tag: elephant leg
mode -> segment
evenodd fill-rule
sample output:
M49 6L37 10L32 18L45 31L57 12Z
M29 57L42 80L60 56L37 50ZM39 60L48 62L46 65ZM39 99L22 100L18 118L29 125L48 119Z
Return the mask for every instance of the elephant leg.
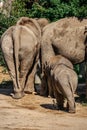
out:
M67 108L70 113L75 113L76 109L75 111L75 102L74 95L71 89L70 90L70 86L64 86L63 88L63 92L67 100L67 105L68 103Z
M20 79L20 84L22 88L23 92L24 91L26 84L26 83L28 79L28 75L32 74L31 73L31 68L33 64L34 59L33 61L34 57L33 54L32 56L33 51L30 56L30 54L26 56L26 54L23 60L21 61L20 62L20 71L19 69L20 73L20 77L19 75Z
M30 93L34 92L34 76L35 74L33 70L30 74L28 74L25 86L24 88L24 92L28 94L32 94Z
M41 83L41 87L40 94L42 96L48 97L49 93L49 90L47 80L47 76L45 75L43 75Z
M28 94L29 93L35 92L34 83L35 76L37 64L37 60L32 68L30 75L29 73L28 75L26 83L24 90L24 92Z
M49 95L53 98L54 98L54 93L53 88L54 86L52 78L49 74L48 76L48 80L47 78L48 86Z
M58 110L63 110L64 108L64 98L62 94L61 96L60 92L59 94L56 88L54 91L54 95L56 99L58 108Z
M13 93L12 96L12 97L16 99L18 99L22 97L23 95L20 85L19 88L17 83L19 82L16 81L16 77L15 66L13 54L13 49L10 47L9 46L10 50L8 50L8 49L4 47L3 49L2 47L2 49L4 56L8 69L10 76L13 82L14 95Z
M75 107L75 100L73 96L71 97L67 97L67 109L69 112L70 113L75 113L76 110L75 109L76 105Z
M69 107L68 111L71 113L75 113L76 109L75 111L75 102L73 88L74 87L73 84L72 79L69 79L69 75L66 75L66 73L64 73L64 70L62 74L61 72L58 76L58 80L57 84L59 83L60 86L58 86L60 88L57 88L57 86L56 87L59 91L60 89L60 91L62 94L67 100ZM74 80L74 82L75 82L75 81Z

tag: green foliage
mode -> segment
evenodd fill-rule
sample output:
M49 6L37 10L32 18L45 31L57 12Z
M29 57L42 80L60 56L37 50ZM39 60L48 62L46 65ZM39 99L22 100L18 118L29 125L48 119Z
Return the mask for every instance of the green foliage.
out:
M81 74L81 70L79 69L81 69L80 65L82 64L76 64L75 66L74 64L74 69L78 76L78 81L79 83L83 83L87 81L84 80L86 80L84 76L86 74L82 75L84 74ZM82 69L84 69L83 67ZM84 66L85 68L85 65Z
M0 14L0 19L1 17L0 22L0 37L5 30L6 32L6 29L14 24L16 24L14 23L18 20L13 16L9 17L11 18L7 17L5 17L7 16L1 13Z
M47 1L41 0L37 3L34 3L31 10L29 10L32 16L33 14L33 17L44 17L48 18L52 21L55 21L61 18L67 17L74 16L81 18L87 17L87 1L85 0L84 1L84 2L81 0L49 0Z
M14 0L12 7L12 11L10 13L10 17L8 17L5 15L1 13L0 14L0 37L4 31L10 26L14 24L15 24L15 23L18 19L18 18L23 16L34 17L32 18L37 17L37 18L44 17L50 19L50 21L55 21L61 18L67 17L74 16L81 18L87 17L87 0L46 0L48 1L44 0L38 0L38 2L36 2L29 0Z
M24 16L26 16L26 13L27 9L25 8L25 4L26 0L21 0L23 1L19 0L15 0L13 3L11 15L17 18Z
M0 66L2 66L6 67L5 64L3 57L1 50L0 48Z

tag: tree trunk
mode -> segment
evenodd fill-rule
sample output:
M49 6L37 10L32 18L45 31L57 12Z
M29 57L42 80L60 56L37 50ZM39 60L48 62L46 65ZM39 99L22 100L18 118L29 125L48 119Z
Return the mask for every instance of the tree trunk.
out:
M15 0L6 0L4 3L2 11L3 15L4 14L8 17L10 17L10 15L12 7L12 2Z

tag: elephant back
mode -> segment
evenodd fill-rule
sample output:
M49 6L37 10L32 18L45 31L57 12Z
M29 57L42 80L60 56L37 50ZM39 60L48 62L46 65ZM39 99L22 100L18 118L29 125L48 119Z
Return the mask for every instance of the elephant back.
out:
M56 55L60 54L67 58L74 64L82 62L85 58L85 44L84 44L86 39L85 30L85 29L87 25L86 19L81 21L74 17L69 17L71 18L64 18L57 21L49 24L43 28L43 30L42 43L44 44L48 42L49 45L53 47L55 54Z
M32 31L33 31L33 32L36 36L38 38L42 37L41 36L41 29L36 19L26 17L22 17L17 21L17 25L20 25L25 26Z

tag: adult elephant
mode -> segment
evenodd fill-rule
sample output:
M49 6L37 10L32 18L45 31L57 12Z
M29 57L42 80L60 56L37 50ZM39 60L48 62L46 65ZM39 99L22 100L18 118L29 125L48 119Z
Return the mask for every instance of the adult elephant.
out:
M60 54L68 59L74 64L79 63L83 61L84 61L85 57L85 44L87 41L87 32L86 34L87 28L86 29L87 24L87 20L85 19L81 21L74 17L69 17L71 18L64 18L55 22L49 24L43 28L43 33L41 45L41 51L43 71L44 71L45 67L45 64L48 64L48 62L53 56L58 55ZM46 82L44 74L43 75L42 84L42 88L41 95L47 95L47 90L45 86L43 85L43 81L44 83Z
M16 99L18 99L24 96L24 91L31 92L35 91L34 90L34 76L38 59L39 57L39 53L41 37L41 29L40 24L43 20L42 21L38 19L34 19L26 17L23 17L19 19L16 25L11 27L2 35L1 40L1 47L4 57L5 60L8 68L8 70L12 79L14 87L14 94L12 94L12 97Z
M41 43L42 49L42 58L44 63L47 59L48 58L49 59L51 55L49 54L48 53L54 53L56 54L54 55L60 54L64 56L70 60L74 64L79 63L83 61L85 57L85 42L87 34L86 36L85 32L87 31L86 25L87 27L87 20L85 20L81 21L74 17L70 17L72 18L64 18L55 22L49 24L43 28L42 45ZM50 49L50 45L52 47L53 51ZM45 53L45 51L47 52L49 52L47 53ZM48 48L46 47L49 46ZM47 54L47 57L46 56Z

